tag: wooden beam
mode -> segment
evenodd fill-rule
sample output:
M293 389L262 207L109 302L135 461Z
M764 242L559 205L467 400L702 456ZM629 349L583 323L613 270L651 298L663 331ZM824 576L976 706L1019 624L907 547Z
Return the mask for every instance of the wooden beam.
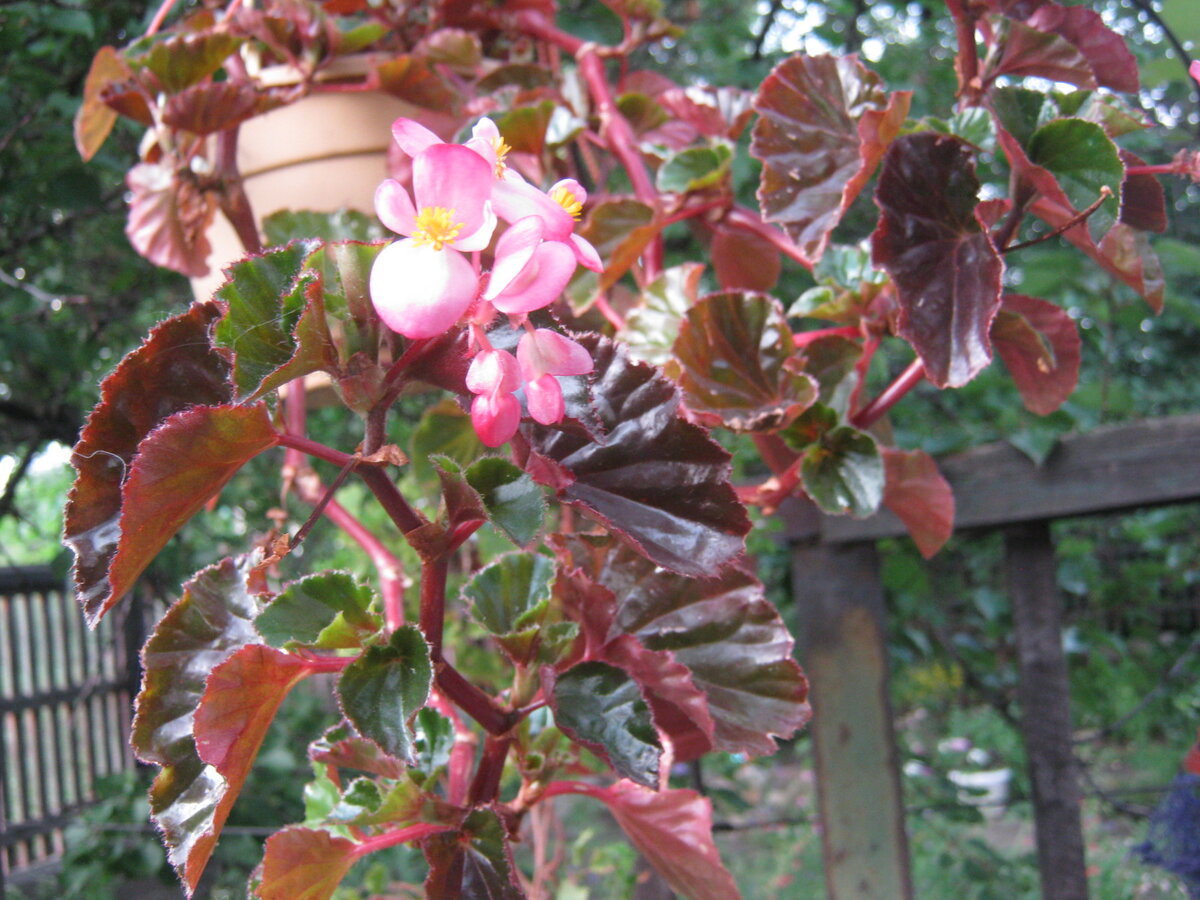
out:
M809 679L814 713L811 725L822 826L821 833L827 895L830 900L912 900L912 891L902 792L890 700L883 590L874 545L829 546L811 544L793 548L793 586L798 618L799 657Z
M938 461L954 492L956 504L956 530L1006 525L1170 503L1200 500L1200 414L1114 425L1063 439L1040 468L1008 443L991 444ZM903 524L887 510L863 520L814 514L807 501L790 502L780 509L788 540L821 540L828 543L856 542L906 534Z

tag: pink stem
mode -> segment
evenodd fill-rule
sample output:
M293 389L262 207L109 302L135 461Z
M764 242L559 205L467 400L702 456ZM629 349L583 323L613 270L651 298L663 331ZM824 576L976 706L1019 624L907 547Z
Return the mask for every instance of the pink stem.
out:
M340 467L352 462L354 458L350 455L307 438L290 432L277 434L280 445L290 449L296 450L308 455L331 463Z
M851 422L856 428L865 429L876 423L884 415L903 397L925 378L925 369L919 357L911 363L888 387L869 404L851 417Z
M337 673L342 671L355 661L358 657L347 656L341 657L319 656L303 650L299 655L303 659L306 668L313 674L326 673Z
M158 9L145 34L148 37L154 35L159 29L177 0L164 0Z
M615 310L611 306L602 292L597 297L595 303L596 308L601 314L618 332L625 328L625 319Z
M1180 174L1177 164L1172 163L1167 164L1130 166L1125 169L1125 176L1144 175L1175 174Z
M509 710L502 708L495 700L469 681L450 664L435 658L437 688L447 699L452 701L461 709L482 726L491 735L501 735L509 731L518 720L517 716Z
M838 336L850 338L856 338L861 337L861 330L856 326L842 326L797 333L793 335L794 344L795 348L802 348L822 338Z
M351 854L355 857L359 858L374 852L394 846L419 840L432 835L453 830L450 826L430 823L418 823L366 839L355 847Z

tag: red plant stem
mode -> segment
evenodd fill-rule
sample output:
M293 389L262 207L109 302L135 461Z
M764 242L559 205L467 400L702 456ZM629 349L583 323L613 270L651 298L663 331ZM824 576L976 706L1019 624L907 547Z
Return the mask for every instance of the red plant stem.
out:
M341 467L354 460L353 456L302 436L287 432L277 434L278 442L282 447L293 449Z
M1064 233L1074 227L1082 223L1098 210L1105 201L1112 196L1112 190L1106 185L1102 185L1098 199L1071 219L1050 232L1017 244L1010 245L1001 249L1002 254L1024 249L1047 241Z
M289 382L284 400L285 423L289 434L303 437L306 431L307 398L303 378L298 378ZM294 471L298 470L303 463L303 452L297 448L286 446L284 466ZM350 464L344 463L343 468Z
M1168 163L1166 164L1129 166L1125 169L1125 176L1146 175L1173 174L1180 174L1178 166L1174 163Z
M602 789L583 782L565 781L554 781L544 787L540 798L545 799L570 794L582 794L590 796L595 796L600 793Z
M403 590L404 567L399 559L383 544L381 540L335 500L330 500L324 514L359 545L371 560L379 577L384 606L385 620L389 633L404 624Z
M353 656L319 656L308 651L301 651L299 655L308 670L313 674L341 672L358 658Z
M384 469L373 465L359 466L358 474L402 533L409 533L426 524L422 517L412 508Z
M884 415L903 397L925 378L925 370L923 364L919 358L911 363L890 385L865 407L851 417L851 424L860 429L865 429L876 423Z
M776 476L782 475L786 471L796 462L798 455L776 434L760 434L756 433L751 437L762 459Z
M606 320L618 331L624 330L625 324L625 319L609 304L605 295L602 292L597 295L595 303L596 308Z
M451 665L443 660L435 658L436 682L439 691L477 722L491 735L502 735L511 729L517 720L517 716L510 711L500 706L495 700L469 681Z
M219 200L222 211L233 226L246 253L261 253L263 249L256 222L248 197L245 192L237 162L237 153L239 125L217 133L216 167L222 186L219 196Z
M752 232L770 243L781 253L809 270L813 269L813 264L803 251L782 232L762 219L759 215L743 207L735 206L727 213L724 222Z
M394 846L419 840L432 835L453 830L451 826L428 823L419 823L371 837L358 844L351 853L356 859L371 853Z
M431 658L435 664L442 660L442 653L446 587L449 561L447 557L443 556L423 562L421 572L419 626L430 647Z
M947 0L947 4L955 23L958 50L955 67L959 78L958 96L969 105L974 105L982 86L979 83L977 49L975 35L975 16L961 0Z
M724 196L709 201L693 205L686 205L663 220L664 227L702 214L712 209L727 206L729 201Z
M467 802L470 807L493 802L498 795L504 766L513 739L509 736L496 737L489 735L485 743L483 754L468 793Z
M856 326L840 326L797 333L793 335L795 348L802 348L822 338L839 336L850 338L856 338L861 337L861 330Z
M156 12L145 34L146 38L155 34L162 25L171 9L175 4L176 0L164 0Z

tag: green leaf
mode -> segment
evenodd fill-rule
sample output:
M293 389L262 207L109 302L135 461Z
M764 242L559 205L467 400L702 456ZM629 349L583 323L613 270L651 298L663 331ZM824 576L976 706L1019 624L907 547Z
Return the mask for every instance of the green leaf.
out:
M472 616L494 634L505 634L528 624L528 616L538 611L550 599L550 588L555 576L554 560L539 554L512 554L502 556L476 574L463 588L463 594L472 600Z
M623 327L616 336L627 346L630 356L635 360L661 366L671 358L671 348L680 329L680 324L688 309L697 300L704 267L701 263L685 263L665 270L642 291L640 304L627 313Z
M665 370L678 382L691 410L714 420L735 431L773 431L785 427L818 397L814 381L798 370L791 330L779 302L768 295L732 291L705 296L688 310L673 348L675 360Z
M269 246L280 247L298 240L317 240L325 242L354 241L367 243L384 239L389 235L376 218L356 210L342 209L332 212L287 209L272 213L263 220L262 228Z
M418 712L416 719L416 768L430 777L434 775L449 762L450 754L456 740L453 722L433 708L425 707Z
M519 548L528 545L540 532L545 511L545 502L542 491L529 475L508 461L497 457L487 457L477 462L468 469L465 477L482 499L490 521L513 541Z
M728 173L733 156L731 148L726 143L718 143L712 146L687 148L669 157L660 167L656 176L656 185L659 191L670 193L684 193L710 187L721 181Z
M288 585L256 619L255 626L268 644L280 647L291 642L313 646L322 649L354 648L360 646L382 626L381 617L369 611L375 595L369 586L358 584L350 574L338 572L327 572L303 578Z
M539 156L545 148L547 129L556 104L551 100L545 100L534 106L522 107L511 110L499 118L496 124L504 140L516 152L527 153Z
M205 764L198 754L191 727L212 670L241 648L258 640L252 624L258 605L255 595L265 589L250 560L225 560L200 572L184 586L183 596L166 612L141 654L145 673L136 704L130 742L139 759L161 767L150 791L151 816L162 833L170 861L186 884L195 889L237 791L227 794L225 780L213 766Z
M407 723L427 701L432 683L432 667L428 647L422 634L415 626L407 625L395 630L387 644L371 647L357 660L346 668L339 679L337 690L342 709L360 733L376 743L387 753L411 764L414 759L413 737Z
M137 61L146 66L160 80L165 93L175 93L197 83L218 71L226 59L238 50L245 39L226 32L217 32L206 34L177 35L155 43L143 59Z
M74 575L77 594L89 622L93 625L132 585L134 577L113 581L109 571L122 538L123 487L140 442L172 415L195 405L222 404L231 399L227 362L209 345L208 329L221 312L216 305L205 302L156 326L141 347L126 356L101 386L101 400L91 414L71 457L77 474L65 508L64 542L75 552Z
M1056 178L1072 205L1081 211L1101 197L1101 188L1107 187L1113 194L1089 219L1088 226L1094 237L1102 236L1116 220L1119 210L1119 200L1124 170L1116 147L1100 125L1078 119L1058 119L1040 127L1031 136L1028 147L1030 161L1049 170Z
M431 460L436 456L445 456L463 467L469 466L487 452L487 448L480 442L469 417L455 401L444 399L426 409L413 433L410 450L413 471L417 478L423 482L433 478L435 473Z
M216 298L228 305L228 312L214 329L215 343L231 351L234 359L234 377L239 400L253 399L293 379L321 369L336 370L337 356L326 322L320 280L317 273L305 268L305 261L319 245L314 241L299 241L234 264L229 271L229 278L216 293Z
M651 207L637 200L622 199L602 201L594 206L578 233L590 242L606 262L605 268L598 281L598 291L607 290L625 274L649 244L661 231L662 226L654 221L654 212Z
M860 518L874 514L882 500L885 481L884 464L874 439L868 434L848 426L839 426L822 434L820 441L807 449L801 467L801 475L805 490L822 509L832 514L847 514Z
M647 94L638 92L622 93L616 100L618 110L638 135L657 128L668 120L669 116L664 108Z
M557 725L574 739L602 752L620 775L649 788L658 787L661 745L651 719L648 706L637 683L623 670L600 660L581 663L557 675L554 680L552 703Z

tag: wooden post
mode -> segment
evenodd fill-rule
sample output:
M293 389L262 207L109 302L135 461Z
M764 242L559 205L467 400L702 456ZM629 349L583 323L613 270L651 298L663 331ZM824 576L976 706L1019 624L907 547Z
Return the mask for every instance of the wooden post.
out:
M1021 723L1032 786L1037 852L1043 897L1049 900L1087 900L1088 890L1080 808L1081 798L1076 761L1072 750L1069 678L1062 643L1062 609L1057 587L1054 551L1048 522L1039 521L1006 529L1006 560L1010 595L1012 600L1019 672L1018 697L1021 708Z
M884 626L884 602L877 555L873 544L827 545L804 543L793 548L792 584L798 610L801 662L810 681L813 716L811 728L815 754L826 883L829 900L912 900L912 890L898 761L892 718Z

